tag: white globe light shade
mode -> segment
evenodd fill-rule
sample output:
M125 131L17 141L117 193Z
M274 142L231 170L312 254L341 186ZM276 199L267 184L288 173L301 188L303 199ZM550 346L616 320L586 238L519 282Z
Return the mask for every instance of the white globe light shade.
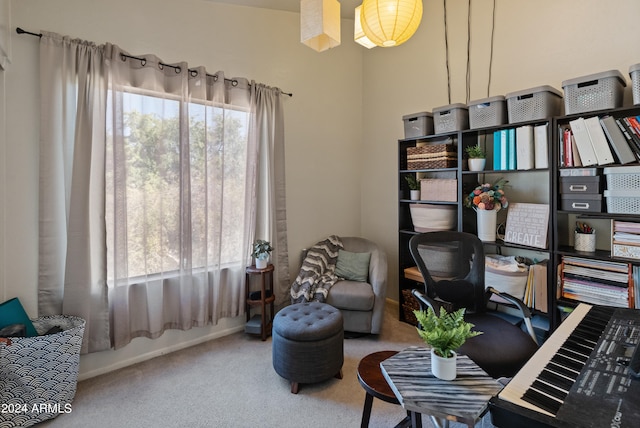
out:
M361 18L362 29L369 40L378 46L387 47L397 46L407 41L416 31L421 21L423 10L422 0L364 0L362 5Z

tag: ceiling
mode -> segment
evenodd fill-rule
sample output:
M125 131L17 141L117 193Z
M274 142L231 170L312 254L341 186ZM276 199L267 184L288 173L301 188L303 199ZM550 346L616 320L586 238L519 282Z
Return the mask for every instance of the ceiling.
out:
M300 11L300 0L208 0L215 2L249 6L270 9L298 12ZM362 4L362 0L340 0L339 2L341 6L341 14L342 18L354 19L354 11L356 7Z

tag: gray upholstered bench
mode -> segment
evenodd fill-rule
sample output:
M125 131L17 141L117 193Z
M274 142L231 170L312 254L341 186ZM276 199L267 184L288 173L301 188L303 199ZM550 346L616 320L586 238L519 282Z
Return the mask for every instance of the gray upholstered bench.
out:
M314 383L323 381L333 377L342 378L342 366L344 361L343 346L344 337L343 326L343 317L340 311L332 306L324 303L312 302L291 305L284 308L276 314L273 322L272 337L272 347L273 367L278 374L291 382L291 392L297 394L300 383Z

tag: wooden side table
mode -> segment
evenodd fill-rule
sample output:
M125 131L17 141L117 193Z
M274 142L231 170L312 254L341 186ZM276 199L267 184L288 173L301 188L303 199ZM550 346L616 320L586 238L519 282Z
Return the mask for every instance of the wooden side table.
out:
M273 292L273 274L274 268L273 264L269 264L265 269L258 269L254 265L246 267L246 279L245 283L246 309L247 324L245 326L245 332L249 334L254 334L261 335L262 342L266 340L267 336L271 334L272 325L274 314L274 306L275 296ZM260 275L260 291L251 292L251 277ZM251 317L251 307L261 307L261 314L257 314ZM269 312L267 315L267 305L269 305Z
M361 428L368 428L374 397L393 404L400 404L391 388L384 377L381 370L380 363L385 360L397 354L397 351L379 351L366 356L359 362L357 370L357 376L361 385L365 390L366 394L361 423ZM398 424L394 428L406 428L411 427L413 412L407 411L408 416Z

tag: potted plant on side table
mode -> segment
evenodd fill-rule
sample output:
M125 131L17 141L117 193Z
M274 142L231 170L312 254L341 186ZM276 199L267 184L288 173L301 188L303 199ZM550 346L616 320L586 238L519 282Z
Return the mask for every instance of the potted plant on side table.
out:
M468 156L468 169L471 171L480 171L484 170L486 163L486 155L484 151L479 144L471 146L466 147L465 150Z
M268 261L270 254L273 249L269 241L263 240L258 240L254 242L253 247L252 255L255 259L256 269L263 269L267 267Z
M465 309L463 308L449 314L444 307L440 307L440 313L439 317L431 307L426 311L413 311L419 323L417 329L418 333L425 343L431 347L431 366L434 376L444 380L453 380L456 376L456 359L457 355L456 350L465 343L467 339L474 337L483 333L476 331L471 331L474 325L465 321L464 316Z

